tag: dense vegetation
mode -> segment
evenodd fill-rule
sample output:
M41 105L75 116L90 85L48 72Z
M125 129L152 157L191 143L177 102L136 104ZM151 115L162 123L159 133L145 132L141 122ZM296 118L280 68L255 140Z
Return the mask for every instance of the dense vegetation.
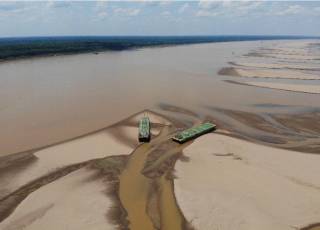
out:
M97 37L40 37L18 38L0 38L0 60L6 60L27 57L63 54L80 53L106 51L108 50L113 51L118 51L137 48L155 46L202 43L213 42L241 41L260 40L283 39L291 39L306 38L304 37L276 36L175 36L177 37L172 36L144 37L140 36L130 37Z

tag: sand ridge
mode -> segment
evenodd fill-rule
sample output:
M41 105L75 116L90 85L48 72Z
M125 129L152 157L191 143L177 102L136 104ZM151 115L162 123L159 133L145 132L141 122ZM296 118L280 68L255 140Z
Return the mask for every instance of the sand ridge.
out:
M316 94L320 93L320 70L319 66L320 54L315 47L319 47L319 43L302 41L300 42L289 42L286 44L277 44L276 48L262 46L242 56L235 61L229 62L231 66L222 68L219 72L220 75L227 75L237 77L255 78L255 81L249 81L244 79L240 80L226 80L230 83L236 83L245 85L265 88L269 89L282 90L293 92ZM291 80L298 80L295 82L291 82ZM264 79L268 79L270 81L265 81Z

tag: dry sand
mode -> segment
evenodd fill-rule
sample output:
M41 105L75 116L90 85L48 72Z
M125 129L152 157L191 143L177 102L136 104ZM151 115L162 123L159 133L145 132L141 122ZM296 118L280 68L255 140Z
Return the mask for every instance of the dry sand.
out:
M272 53L270 54L265 54L266 57L269 57L281 59L287 59L300 60L304 61L302 60L311 60L318 61L320 60L320 56L305 55L301 55L297 54L296 55L292 54L280 54L282 53L276 54Z
M4 218L0 225L0 230L27 229L43 229L46 224L52 225L50 229L62 229L66 226L70 229L98 229L103 228L115 230L115 226L108 225L110 219L115 223L119 223L119 220L114 222L117 217L111 216L107 219L107 215L116 215L108 212L111 205L111 198L114 199L116 190L115 179L110 175L113 173L118 174L121 167L118 163L123 164L114 157L118 156L127 157L139 144L137 137L139 119L146 114L151 118L152 124L151 133L156 136L163 127L172 124L167 119L149 111L144 111L101 131L59 144L30 153L37 159L25 168L17 169L13 168L10 172L1 174L1 192L0 202L3 206L0 210L0 218ZM64 173L64 167L91 160L103 158L107 160L97 160L91 167L96 164L100 165L93 168L99 168L103 172L86 168L78 169L74 172ZM16 163L13 157L8 163L11 168ZM118 205L113 199L112 206ZM48 174L49 178L41 178ZM55 221L59 223L53 225Z
M0 197L4 196L25 184L37 178L47 174L59 168L69 165L93 159L114 155L129 154L133 149L123 144L114 138L110 133L111 129L109 129L83 137L64 143L60 144L35 152L34 154L37 158L35 162L23 170L15 171L7 175L1 175L0 185L2 189L6 188L5 192L0 193ZM127 134L132 136L136 134L135 130L127 128Z
M253 62L235 62L237 63L232 63L236 66L252 67L257 68L277 69L285 69L304 70L319 71L320 69L320 67L316 65L310 65L298 64L280 63L271 63Z
M299 42L279 43L274 46L263 46L253 50L247 54L240 56L240 59L247 59L244 61L238 59L228 63L234 66L222 68L219 72L222 75L227 75L239 77L264 78L268 78L268 81L243 81L239 79L235 82L229 80L228 82L238 83L253 86L282 90L315 94L320 93L320 81L310 81L313 80L320 80L320 70L318 61L320 56L319 50L312 47L320 45L306 41L301 41ZM294 84L290 79L297 80ZM299 80L305 80L300 82Z
M311 85L309 84L294 84L286 83L268 82L244 82L244 84L261 87L275 89L291 91L298 92L308 93L319 94L320 92L320 84Z
M6 185L11 190L29 182L32 178L36 178L57 167L111 155L125 155L136 149L129 157L129 161L119 177L119 201L124 203L115 203L114 199L108 195L107 190L114 189L106 177L99 176L98 171L87 167L75 171L44 185L28 195L0 225L0 230L40 229L82 229L116 229L114 220L120 216L108 217L110 208L116 205L128 208L125 219L133 221L130 226L137 230L142 224L152 230L154 226L172 226L191 225L198 229L274 229L285 230L293 227L300 228L317 222L320 217L320 181L318 181L320 156L272 148L217 134L209 134L185 145L179 145L169 140L172 131L163 132L149 144L139 146L136 137L137 131L136 124L142 113L133 116L109 128L90 135L41 150L35 153L39 160L20 173L14 176L17 180L12 188ZM166 161L183 150L185 159L176 163L174 187L172 178L158 172L170 172L170 163ZM148 112L156 128L153 132L157 133L163 126L175 130L172 122L153 113ZM154 188L154 195L158 200L156 206L152 206L151 192ZM135 189L135 193L130 192L130 187ZM91 149L92 155L87 152Z
M131 153L135 147L139 144L137 138L138 129L137 126L139 120L143 115L143 113L132 116L128 119L101 131L79 138L36 151L32 154L36 157L36 160L23 170L18 170L5 174L0 175L0 198L17 189L27 183L62 167L90 160L115 155L127 155ZM158 123L166 125L170 124L168 120L150 112L147 113L154 123ZM159 132L159 127L153 125L151 132L156 136Z
M106 195L107 184L105 183L104 179L95 177L96 172L85 169L80 169L58 180L39 189L31 194L20 204L12 215L0 223L0 230L44 230L71 229L86 230L91 229L100 230L115 229L116 227L109 223L106 217L108 209L112 206L111 200Z
M269 78L288 79L292 79L311 80L320 80L320 75L301 72L299 71L286 70L258 69L241 68L227 67L228 68L224 68L218 73L225 75L226 75L255 78Z
M283 59L285 60L290 59L300 61L314 61L316 62L320 60L320 56L311 54L306 51L306 47L304 48L299 49L301 50L287 48L285 49L276 49L278 50L270 49L258 49L255 51L251 52L246 55L248 57L252 56L253 57L262 57L274 59ZM300 44L309 44L307 43L303 43L303 42Z
M184 150L184 155L190 159L186 162L178 161L176 167L175 194L180 207L185 216L193 225L197 229L223 229L254 230L259 229L274 230L297 229L320 221L320 182L319 178L320 170L320 155L308 155L297 152L277 149L259 145L217 134L208 134L198 139L190 146Z

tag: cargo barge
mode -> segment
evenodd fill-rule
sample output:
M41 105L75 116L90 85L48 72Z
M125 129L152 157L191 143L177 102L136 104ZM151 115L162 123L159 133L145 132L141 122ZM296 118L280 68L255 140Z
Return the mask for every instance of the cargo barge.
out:
M172 139L172 140L182 144L188 141L198 137L204 134L206 134L215 130L216 129L216 125L212 123L207 122L200 125L183 131L175 135Z
M149 142L151 138L150 129L150 121L148 117L143 117L139 122L139 134L138 136L139 142Z

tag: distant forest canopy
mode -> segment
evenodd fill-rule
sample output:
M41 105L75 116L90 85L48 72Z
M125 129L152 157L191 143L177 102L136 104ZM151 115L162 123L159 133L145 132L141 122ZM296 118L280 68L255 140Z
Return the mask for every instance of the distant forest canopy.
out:
M164 46L188 44L220 42L243 41L269 40L290 39L299 39L314 38L316 37L294 36L243 36L232 35L228 36L78 36L56 37L37 37L15 38L0 38L0 60L6 60L39 56L45 56L63 54L70 54L94 52L108 51L118 51L139 48L157 46Z

